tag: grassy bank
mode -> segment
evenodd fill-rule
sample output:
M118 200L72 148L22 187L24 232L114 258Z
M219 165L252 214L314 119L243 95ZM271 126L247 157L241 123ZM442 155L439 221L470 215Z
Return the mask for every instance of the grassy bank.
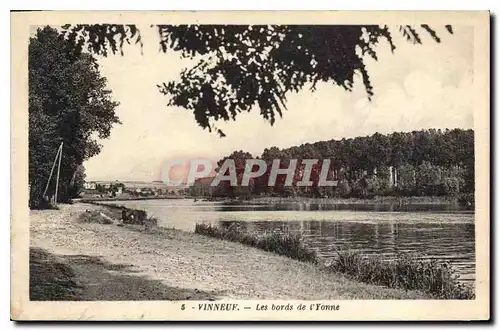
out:
M348 251L337 251L337 257L327 269L330 273L342 274L355 281L398 289L421 291L428 294L434 298L445 299L470 299L474 297L473 289L459 282L457 274L448 263L439 263L434 260L428 260L418 259L414 256L406 255L400 255L390 260L378 255L366 255L346 250ZM314 265L321 264L316 252L305 245L301 237L297 235L275 233L263 235L256 235L242 230L235 222L227 228L221 228L208 224L196 224L195 233L206 236L242 244L300 261L310 263ZM121 218L121 211L126 210L130 213L137 213L143 217L137 217L137 224L143 225L148 218L145 211L132 209L121 206L96 203L99 213L94 212L82 214L79 219L87 219L87 222L106 224L106 219L102 220L102 211L114 218Z
M187 197L183 196L119 196L115 197L84 197L78 200L78 202L86 203L103 201L103 202L110 201L125 201L148 200L173 200L184 199Z
M302 242L300 236L290 235L282 235L275 233L263 236L256 236L239 230L237 225L234 222L229 228L221 229L215 226L204 224L196 224L195 229L195 233L229 241L241 243L245 245L257 248L301 261L315 263L317 262L317 257L315 252L305 247Z
M100 221L82 221L80 215L98 210L113 210L99 206L86 204L60 205L60 210L38 210L30 212L30 247L48 252L62 268L53 268L50 259L34 259L30 265L33 281L32 286L55 283L69 279L81 287L75 300L93 301L126 300L188 300L257 299L291 300L430 299L430 295L420 292L373 285L351 280L341 274L332 275L312 263L303 262L236 242L225 241L181 230L158 228L152 231L133 225L118 226ZM61 293L61 291L50 292L46 289L34 288L34 293L48 293L40 300L57 300L51 293ZM70 290L74 284L68 282ZM47 268L53 272L46 272ZM106 215L112 217L112 213Z
M387 261L380 256L373 255L367 256L353 251L338 251L336 261L326 269L335 274L343 274L354 280L366 283L384 286L391 288L401 288L407 290L415 290L425 292L438 299L474 299L474 293L472 289L458 281L458 276L448 263L438 263L434 260L420 260L415 257L407 255L401 255ZM277 233L262 235L251 234L241 230L235 225L225 229L219 228L210 224L196 224L195 233L233 242L237 242L298 260L316 264L320 262L314 251L307 248L299 236L290 234L281 235Z
M434 259L423 260L411 255L401 254L392 259L388 260L378 255L366 255L351 251L336 252L338 256L335 262L328 268L332 271L348 275L352 279L362 282L396 288L403 288L409 290L419 290L430 294L439 299L474 299L475 296L473 288L459 282L457 274L449 263L439 263Z
M98 209L90 211L88 213L80 215L80 221L85 222L111 224L115 222L122 222L125 224L145 225L149 228L158 226L158 219L148 215L146 211L142 209L136 209L130 208L120 205L103 203L98 201L89 201L86 203L98 206Z

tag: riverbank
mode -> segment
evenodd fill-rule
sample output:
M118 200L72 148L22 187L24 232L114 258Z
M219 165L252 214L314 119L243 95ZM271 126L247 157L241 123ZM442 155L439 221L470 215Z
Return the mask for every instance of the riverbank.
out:
M228 200L237 203L244 203L261 205L262 204L287 204L294 203L313 204L336 205L347 205L378 204L382 205L386 204L415 205L423 204L428 205L450 205L457 204L457 199L449 197L425 196L406 197L388 196L377 196L372 199L350 198L321 198L299 197L259 197L248 199L249 200L243 199L240 200L236 199Z
M197 223L195 229L195 233L223 240L241 243L248 246L255 247L294 259L322 266L324 271L329 271L335 274L342 273L350 278L361 282L408 290L417 290L428 293L437 299L475 299L474 288L459 281L459 276L448 262L440 263L433 259L422 259L416 256L408 254L399 254L392 259L388 259L382 255L368 255L352 250L335 250L337 257L326 266L325 261L321 261L316 252L305 244L300 235L278 233L258 234L248 232L235 223L228 227L220 227L209 224Z
M88 203L151 200L179 200L188 199L197 202L212 202L230 205L283 206L296 205L337 207L340 209L346 208L359 209L370 209L386 211L394 211L403 210L411 211L413 207L417 210L423 210L427 209L437 211L441 210L452 211L463 211L474 212L473 196L472 198L467 195L467 197L433 196L412 196L408 197L386 196L376 196L372 199L350 198L321 198L299 197L242 197L238 198L218 197L189 197L185 196L129 197L113 197L76 199L75 202L82 203Z
M158 229L146 232L141 226L91 223L79 221L79 216L87 211L106 211L106 207L87 204L59 205L60 210L35 210L30 212L30 238L31 250L37 252L30 264L32 284L44 284L36 281L41 280L47 284L56 283L75 285L66 300L215 300L231 298L238 299L425 299L430 297L419 292L394 289L351 281L343 276L324 272L316 266L236 243L224 241L174 229ZM54 300L52 292L38 286L31 294L41 300ZM52 265L64 266L62 269L50 267ZM63 269L65 279L59 280Z
M298 197L256 197L232 199L230 198L207 198L198 200L209 202L215 202L227 205L245 205L287 207L288 206L302 206L306 208L321 208L326 207L332 209L370 210L385 211L409 211L416 210L423 211L427 210L438 211L461 211L474 212L474 206L473 199L467 195L458 197L442 196L414 196L408 197L386 196L376 196L371 199L349 198L320 198Z
M292 203L323 204L339 205L346 204L399 204L403 205L414 204L429 204L433 205L448 204L453 204L457 202L456 199L449 197L427 196L397 197L398 196L377 196L372 199L348 198L319 198L297 197L260 197L249 200L249 202L256 204L269 204Z
M386 196L377 196L372 199L348 198L321 198L299 197L256 197L235 199L224 197L216 197L212 198L202 197L172 196L159 196L139 197L129 196L127 197L121 196L115 197L99 197L76 199L73 202L84 203L88 203L104 201L122 201L149 200L194 199L201 201L221 202L231 204L255 204L259 205L270 204L280 204L295 203L318 204L340 205L351 204L400 204L404 205L411 204L432 204L436 205L443 204L457 204L457 199L449 197L425 196L406 197Z
M75 202L80 203L86 203L95 201L99 202L100 201L124 201L147 200L175 200L184 199L187 197L183 196L118 196L114 197L86 197L72 200Z

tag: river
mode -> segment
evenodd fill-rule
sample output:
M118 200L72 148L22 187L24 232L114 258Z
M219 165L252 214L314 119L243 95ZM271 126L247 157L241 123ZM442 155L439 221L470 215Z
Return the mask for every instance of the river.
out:
M211 223L220 226L227 226L234 222L239 222L249 230L261 233L274 231L296 233L303 235L307 244L326 260L334 256L335 250L350 249L359 250L366 254L375 253L385 254L389 257L399 252L411 253L426 258L432 257L438 260L450 262L458 272L462 281L470 282L475 280L475 236L474 213L448 210L432 205L398 206L370 205L364 204L339 206L297 203L281 205L230 205L212 202L195 202L189 199L115 201L110 203L137 209L143 209L159 220L159 226L170 227L194 232L195 223Z

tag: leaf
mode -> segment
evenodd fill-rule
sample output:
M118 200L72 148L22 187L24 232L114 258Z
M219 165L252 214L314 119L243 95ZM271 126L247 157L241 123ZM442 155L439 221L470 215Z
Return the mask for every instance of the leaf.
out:
M435 31L430 28L427 24L422 24L421 26L427 31L436 42L441 42L440 38L437 35Z
M388 26L370 25L252 25L156 25L161 52L174 51L179 52L181 57L194 59L195 65L182 73L180 79L164 83L159 91L168 97L168 104L178 106L194 112L196 122L205 129L210 129L210 120L236 120L238 113L260 107L261 116L272 125L277 115L281 117L286 109L285 101L288 94L301 91L305 86L315 90L318 82L327 82L342 87L347 91L353 91L354 75L360 72L369 101L374 94L363 58L356 53L358 48L375 60L379 59L378 46L381 41L387 41L393 53L396 47ZM135 44L143 45L140 32L135 25L103 25L90 25L65 26L70 33L87 32L89 37L82 37L89 46L89 50L105 57L110 49L112 54L124 54L124 42ZM418 28L427 31L436 42L442 41L430 26L424 24L417 27L407 25L398 27L405 38L415 44L422 44ZM451 25L445 28L452 34Z

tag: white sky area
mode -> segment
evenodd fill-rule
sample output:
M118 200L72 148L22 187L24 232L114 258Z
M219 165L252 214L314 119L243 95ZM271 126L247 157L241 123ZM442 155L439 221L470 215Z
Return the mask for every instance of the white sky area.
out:
M370 135L376 132L389 133L396 131L409 131L427 128L473 128L473 105L470 97L473 81L473 28L454 26L454 35L448 34L444 28L436 30L443 41L439 44L435 42L422 30L423 45L414 45L404 40L397 28L391 29L397 49L391 54L389 44L381 43L378 48L379 61L367 60L367 66L375 95L370 103L363 85L358 79L353 92L347 92L342 88L329 83L318 84L316 93L306 89L288 96L287 111L272 126L259 115L258 109L237 115L236 121L216 123L227 136L221 139L215 132L211 133L197 125L191 112L180 107L167 107L167 96L160 94L156 85L177 78L182 68L190 65L190 60L180 59L180 53L171 51L166 54L160 52L155 28L140 27L144 45L142 56L139 47L126 47L124 56L117 55L99 59L101 74L108 78L108 88L112 90L114 99L121 103L116 112L123 124L114 127L109 138L101 141L102 152L85 163L87 180L161 180L161 170L165 161L178 157L209 157L215 161L235 150L245 150L256 156L261 154L265 148L273 146L284 148L303 143Z

